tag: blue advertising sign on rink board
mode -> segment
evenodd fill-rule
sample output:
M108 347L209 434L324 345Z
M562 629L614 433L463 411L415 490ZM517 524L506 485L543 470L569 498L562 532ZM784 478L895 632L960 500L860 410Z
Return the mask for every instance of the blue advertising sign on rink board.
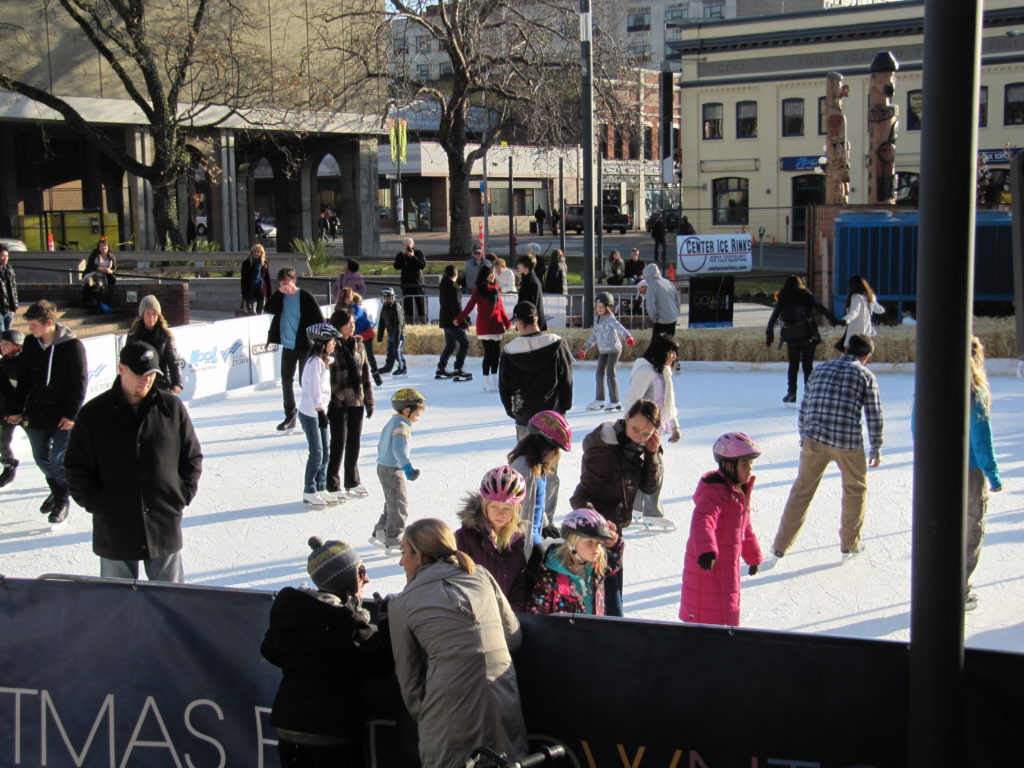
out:
M714 235L681 235L677 237L677 275L684 275L750 271L752 267L751 251L752 247L752 239L750 234L737 233Z

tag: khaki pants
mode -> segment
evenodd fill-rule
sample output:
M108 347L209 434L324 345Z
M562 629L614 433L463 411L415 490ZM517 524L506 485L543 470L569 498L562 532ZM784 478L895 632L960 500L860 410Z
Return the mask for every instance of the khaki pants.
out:
M972 575L976 567L980 556L984 534L984 518L987 510L988 494L987 482L982 470L975 468L968 468L968 475L967 516L966 525L966 577L965 581L966 589L965 595L970 592Z
M863 449L841 450L820 443L808 438L803 438L798 474L791 489L773 545L773 551L785 554L797 536L805 520L808 508L828 464L835 460L840 470L842 481L842 508L840 534L841 550L853 550L861 545L860 533L863 522L867 485L866 481L867 469L866 457Z

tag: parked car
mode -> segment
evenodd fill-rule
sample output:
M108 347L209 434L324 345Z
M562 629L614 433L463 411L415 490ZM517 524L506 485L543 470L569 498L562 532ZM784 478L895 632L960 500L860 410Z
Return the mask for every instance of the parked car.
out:
M654 212L646 221L645 226L646 231L650 232L655 219L661 214L665 217L666 232L676 232L678 231L681 214L681 210L677 208L672 209L666 209Z
M8 251L27 251L27 246L21 239L0 237L0 244L6 247Z
M263 234L260 236L264 239L276 239L277 235L276 218L272 215L270 216L266 216L261 219L261 225Z
M602 226L607 233L611 233L614 229L618 229L620 233L624 235L628 229L632 229L632 220L630 215L622 213L617 205L602 205Z

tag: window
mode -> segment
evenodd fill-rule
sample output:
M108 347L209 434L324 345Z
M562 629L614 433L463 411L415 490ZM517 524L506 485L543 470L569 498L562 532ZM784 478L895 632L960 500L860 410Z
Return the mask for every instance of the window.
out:
M720 103L712 103L703 105L703 140L723 139L723 105Z
M689 15L689 8L674 8L672 9L667 9L664 15L665 21L675 21L688 19Z
M1024 83L1012 83L1005 86L1004 125L1020 125L1024 124Z
M653 129L651 126L644 126L644 151L643 149L644 159L649 161L653 159L653 142L654 138Z
M979 116L978 127L987 127L988 119L988 86L981 86L979 93Z
M422 52L430 52L432 41L430 36L416 36L416 50Z
M736 103L736 135L738 139L745 138L757 138L757 101L741 101Z
M395 54L408 53L408 44L406 39L403 35L402 37L397 37L393 39L393 46Z
M784 99L782 102L782 136L804 136L804 101L801 97L800 98Z
M703 15L704 18L712 18L719 19L724 18L724 4L723 0L704 0Z
M650 30L650 19L651 15L649 10L636 12L628 14L627 23L627 32L645 31Z
M609 130L609 126L603 125L598 128L598 150L601 156L605 158L609 158L608 136Z
M739 177L728 177L712 180L713 198L713 223L717 225L749 224L749 197L748 193L749 183L748 179Z
M625 138L621 128L616 128L614 136L614 158L622 160L626 158L625 149Z
M439 65L439 76L442 77L451 76L453 72L452 66L450 62L440 62Z
M907 131L917 130L921 130L922 118L922 91L919 89L908 91L907 98Z
M818 126L818 134L823 135L827 134L825 116L825 97L818 97L818 113L819 117Z
M416 75L418 79L423 80L428 80L430 77L430 66L425 64L421 64L416 66Z
M627 47L627 55L632 58L645 60L650 59L651 53L651 45L633 45Z

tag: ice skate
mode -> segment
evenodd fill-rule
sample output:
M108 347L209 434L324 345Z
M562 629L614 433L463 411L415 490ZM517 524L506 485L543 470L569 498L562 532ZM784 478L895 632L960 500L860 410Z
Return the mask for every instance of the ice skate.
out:
M759 572L765 572L774 568L782 558L784 554L778 551L774 551L762 561L759 567Z
M975 610L978 604L978 594L972 591L965 597L964 608L964 612L969 612Z
M288 416L276 427L277 431L290 431L294 429L296 425L296 415L293 414Z
M595 400L586 406L586 411L596 411L605 409L605 404L603 400Z
M452 381L459 382L472 381L473 377L472 373L461 370L463 369L457 369L454 370L452 377Z
M54 494L51 492L43 501L39 508L39 513L46 515L50 514L54 508L56 500Z
M783 403L796 403L796 397L795 393L788 393L783 399Z
M614 402L608 404L605 408L605 412L618 412L622 411L622 405L618 402Z
M384 543L384 554L388 556L402 556L401 544L401 540L397 538L395 539L387 539Z
M842 558L842 562L845 563L858 557L864 550L864 546L859 544L856 548L850 549L841 549Z
M367 497L369 494L367 489L361 484L354 487L346 489L345 493L348 498L358 498Z
M19 461L13 458L10 462L5 465L3 470L0 474L0 487L6 486L14 480Z
M326 490L321 490L316 492L325 502L329 506L335 506L345 502L346 497L343 491L330 491Z
M671 532L676 530L676 526L674 522L666 517L650 516L643 516L638 520L644 527L656 533L664 533Z
M372 377L375 384L378 387L382 386L383 382L382 376L379 372L375 371L372 373Z
M387 545L385 542L385 534L383 529L375 528L368 540L370 544L381 548L386 549Z
M437 368L435 375L435 379L448 379L453 378L455 374L442 368Z
M402 366L394 371L392 375L393 378L402 378L406 377L408 373L406 367Z
M48 517L48 521L53 527L62 523L68 518L70 506L69 500L65 498L59 499L54 502L53 508Z
M317 509L322 509L326 507L327 503L325 499L315 492L311 493L306 493L304 492L302 496L303 503Z

